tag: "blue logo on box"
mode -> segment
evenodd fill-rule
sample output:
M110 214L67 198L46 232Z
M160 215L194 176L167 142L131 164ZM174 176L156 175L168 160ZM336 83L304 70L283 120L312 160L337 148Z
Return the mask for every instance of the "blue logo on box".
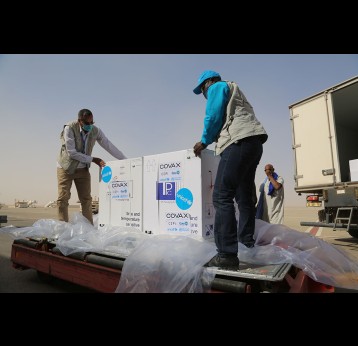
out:
M103 182L107 183L111 180L112 176L112 171L110 167L109 166L105 166L102 170L101 174Z
M192 206L193 202L193 195L190 190L186 188L183 188L179 190L176 195L176 203L179 208L183 210L187 210L188 209Z
M158 182L157 185L157 200L175 200L175 182Z

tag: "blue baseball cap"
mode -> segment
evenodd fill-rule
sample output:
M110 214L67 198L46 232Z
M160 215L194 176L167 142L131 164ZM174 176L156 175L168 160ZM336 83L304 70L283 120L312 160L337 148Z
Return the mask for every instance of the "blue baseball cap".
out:
M220 74L214 71L209 70L205 70L200 76L198 80L198 84L193 91L194 93L198 95L201 94L201 84L206 80L213 77L219 77L221 78Z

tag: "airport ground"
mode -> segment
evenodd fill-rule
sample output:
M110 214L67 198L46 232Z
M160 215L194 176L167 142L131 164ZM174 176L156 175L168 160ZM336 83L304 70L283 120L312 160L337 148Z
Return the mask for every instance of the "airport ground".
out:
M62 280L56 279L49 283L41 281L36 271L32 270L20 271L13 268L10 260L11 252L11 246L14 238L0 231L0 293L76 293L94 292L86 288L66 282ZM285 225L295 230L309 233L313 236L318 237L331 244L347 251L352 258L358 261L358 239L352 237L344 230L338 230L334 231L330 228L314 228L300 225L300 221L317 221L317 214L318 208L296 207L285 207ZM32 208L24 208L4 207L0 209L0 215L7 215L7 224L1 224L2 227L12 225L18 227L32 226L34 222L40 219L56 219L56 208L46 208L42 207ZM335 293L358 293L357 291L336 288ZM79 211L79 206L75 205L70 208L70 215Z

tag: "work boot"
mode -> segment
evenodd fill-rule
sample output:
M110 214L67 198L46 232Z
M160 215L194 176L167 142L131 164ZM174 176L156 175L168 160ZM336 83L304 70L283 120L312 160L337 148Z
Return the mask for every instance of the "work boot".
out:
M239 260L237 256L232 256L222 257L218 254L212 258L207 264L208 267L216 267L224 269L234 270L238 270L239 268Z
M248 248L253 248L255 244L255 242L253 241L251 242L242 243Z

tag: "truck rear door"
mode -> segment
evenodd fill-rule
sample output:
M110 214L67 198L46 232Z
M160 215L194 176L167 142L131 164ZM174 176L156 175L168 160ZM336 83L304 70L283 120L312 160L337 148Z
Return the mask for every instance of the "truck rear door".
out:
M295 192L314 192L333 185L352 181L349 161L358 159L357 135L358 131L358 76L336 85L308 98L289 106L292 131L295 171Z
M322 93L313 97L300 102L290 107L290 117L292 129L295 171L295 188L296 192L318 188L322 186L332 185L335 180L340 180L337 158L335 129L333 119L330 93Z

